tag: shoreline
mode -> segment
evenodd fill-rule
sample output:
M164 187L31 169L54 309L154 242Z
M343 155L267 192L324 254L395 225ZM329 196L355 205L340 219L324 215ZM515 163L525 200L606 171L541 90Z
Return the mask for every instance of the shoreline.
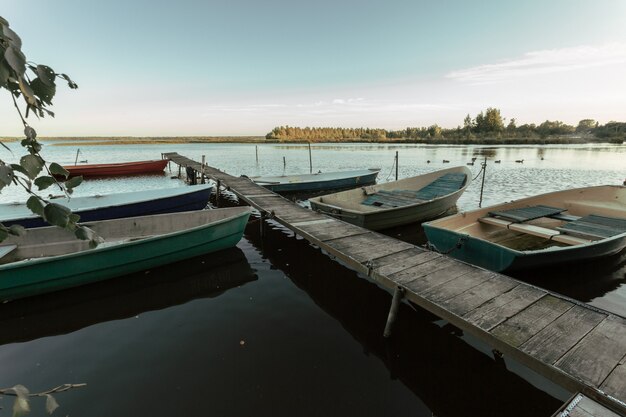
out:
M263 136L200 136L196 137L40 137L39 140L46 142L52 142L51 146L96 146L119 145L134 145L138 144L147 145L160 144L228 143L267 144L306 144L310 142L302 140L289 140L267 139ZM354 144L396 144L459 145L544 145L567 144L622 144L624 141L602 139L564 138L510 138L498 139L494 138L474 139L426 139L422 140L410 139L391 139L379 140L349 139L336 140L328 139L311 141L312 144L321 143ZM19 142L23 138L11 137L1 137L0 142Z

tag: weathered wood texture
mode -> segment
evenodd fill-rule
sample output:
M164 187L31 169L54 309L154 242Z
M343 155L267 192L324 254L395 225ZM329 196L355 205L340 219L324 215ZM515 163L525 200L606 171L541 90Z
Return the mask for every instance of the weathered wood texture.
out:
M455 326L480 338L496 349L522 363L567 389L580 391L626 416L626 320L575 301L499 274L488 271L363 228L311 211L267 190L244 177L234 177L214 168L205 166L203 172L226 187L240 199L302 236L351 268L372 278L391 291L400 286L405 289L407 299L445 319ZM600 405L586 397L568 415L608 416ZM166 154L173 162L200 170L201 165L177 154Z

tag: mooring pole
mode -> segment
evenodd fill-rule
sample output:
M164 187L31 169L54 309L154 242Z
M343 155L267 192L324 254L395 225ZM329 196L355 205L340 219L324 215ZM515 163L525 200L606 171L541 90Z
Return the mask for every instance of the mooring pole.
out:
M396 151L395 160L395 179L397 182L398 178L398 151Z
M221 181L219 180L217 180L216 189L216 197L215 195L216 203L216 207L218 207L219 209L220 203L220 195Z
M258 156L258 145L255 145L256 161L257 166L259 161Z
M283 157L283 161L284 171L286 168L286 159L284 155Z
M310 173L312 173L312 162L311 149L311 145L309 141L308 144L309 157L310 167Z
M405 292L404 288L398 286L395 290L393 295L392 302L390 308L386 325L384 331L383 336L386 338L391 337L392 327L396 319L400 304Z
M483 168L482 166L483 172L481 186L480 197L479 204L479 208L481 208L483 196L483 191L484 187L486 170L487 163L487 159L485 156L485 159L483 163Z
M205 182L205 176L204 172L205 168L205 159L206 161L205 155L202 155L202 159L201 174L201 184L204 184Z
M78 147L76 154L75 160L75 164L73 165L77 165L77 162L80 151L80 150Z
M266 212L261 210L260 213L260 234L261 238L264 238L266 233L266 229L265 231L266 225L266 219L267 215Z

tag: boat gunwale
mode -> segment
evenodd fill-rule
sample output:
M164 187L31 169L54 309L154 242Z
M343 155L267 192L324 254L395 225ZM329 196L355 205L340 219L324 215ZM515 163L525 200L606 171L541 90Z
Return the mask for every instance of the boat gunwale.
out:
M379 168L369 168L365 170L360 170L324 173L301 174L278 176L265 176L249 177L250 180L261 186L267 185L271 186L275 186L295 184L308 184L329 181L335 181L351 179L358 177L373 175L377 176L381 169ZM296 177L318 175L322 174L345 173L349 173L364 172L364 175L353 175L344 177L321 180L300 181L292 182L273 182L260 180L261 178L268 179L273 178L277 179L284 178L292 178Z
M440 196L430 200L419 202L397 207L383 208L377 208L374 210L363 211L349 208L345 208L320 201L323 197L328 197L328 195L311 198L309 201L317 205L326 207L332 210L340 209L342 213L347 213L362 216L377 214L381 214L406 209L410 209L436 202L440 200L454 196L458 193L462 193L471 183L471 171L464 166L460 166L442 170L442 176L450 172L455 172L454 169L459 167L459 172L467 170L470 174L465 172L468 176L466 182L463 187L451 193ZM438 172L439 171L433 171L422 175L426 175ZM385 182L379 185L387 184ZM327 212L323 213L332 214ZM448 171L444 173L443 171ZM412 177L402 179L407 179Z
M210 184L200 184L196 185L193 185L161 189L157 189L106 194L98 195L82 196L72 197L75 199L85 199L94 198L96 199L106 197L113 195L141 193L161 191L174 190L181 190L181 192L177 192L159 197L144 198L140 200L124 201L118 202L115 204L111 204L104 206L91 206L76 208L69 208L74 212L79 212L83 211L104 209L144 203L156 200L161 200L189 195L212 189L214 185ZM0 216L0 222L4 222L20 220L28 220L39 217L41 217L31 212L31 215L20 217L4 218ZM11 202L5 204L8 206L26 206L26 204L21 202ZM190 192L184 192L182 191L191 187L198 187ZM51 201L64 206L67 207L64 203L68 201L66 199L62 202ZM4 205L0 204L0 208ZM72 198L70 197L70 202Z
M0 264L0 272L23 267L27 263L30 265L53 261L70 259L83 255L87 252L109 252L113 250L117 250L121 247L131 247L151 242L169 237L179 236L232 221L251 214L253 209L247 207L233 207L214 210L222 210L241 211L240 213L201 225L161 234L148 236L130 241L121 241L120 243L107 246L92 248L65 254L40 257L13 261L5 264ZM186 214L197 213L209 210L197 210L195 211L180 213L167 213L148 216L142 216L96 221L97 223L106 222L114 222L122 220L131 220L135 218L151 217L156 216L170 216L178 214ZM51 228L56 228L56 226L49 226L49 227L33 229L33 231ZM93 221L82 225L89 227L89 223L94 223ZM80 242L78 238L75 239Z

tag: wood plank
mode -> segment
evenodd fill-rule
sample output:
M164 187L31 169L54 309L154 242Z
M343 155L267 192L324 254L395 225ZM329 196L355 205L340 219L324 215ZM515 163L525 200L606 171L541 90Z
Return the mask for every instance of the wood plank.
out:
M370 231L364 229L358 228L345 228L343 225L339 226L334 227L326 228L315 228L313 231L311 227L301 227L300 229L316 239L323 242L336 239L343 237L348 237L361 235L365 235L371 233Z
M511 279L502 275L495 275L494 277L478 285L473 287L458 295L442 302L441 305L448 308L453 313L461 317L476 308L501 294L514 288L519 283Z
M376 272L381 275L388 277L392 275L406 270L417 266L422 264L442 257L442 255L435 252L423 251L405 259L397 262L385 265L379 268L375 268Z
M487 331L518 313L548 293L544 291L524 284L521 284L493 299L473 310L465 314L464 317L467 321Z
M374 265L374 269L379 270L384 267L391 265L397 265L398 263L406 261L414 257L423 253L428 252L427 250L416 246L413 246L408 249L398 253L379 258L375 260Z
M475 270L474 267L468 265L460 262L455 262L446 267L420 277L414 280L409 281L404 285L412 291L420 295L434 287L448 282L458 277Z
M422 296L434 302L438 302L438 303L451 298L460 294L475 286L480 284L494 277L496 274L494 273L477 268L477 269L454 279L441 285L436 286L422 293Z
M385 242L374 245L363 247L355 247L351 250L344 249L345 252L350 254L353 258L361 263L372 261L378 258L403 251L411 247L411 245L405 242L398 241L396 242Z
M518 347L551 323L572 307L574 304L568 301L550 295L546 295L518 314L505 321L494 328L490 332L491 334L512 346Z
M541 361L549 364L553 364L582 339L585 335L608 316L585 308L575 304L574 306L519 347L521 350Z
M322 217L321 219L299 222L292 223L292 226L297 227L312 225L317 224L331 223L335 223L338 222L334 219L329 218L325 217Z
M556 362L555 366L570 374L583 380L594 386L599 386L619 363L626 354L626 320L613 316L609 316L600 323L575 346Z
M449 258L441 257L434 257L427 261L412 267L390 275L388 277L393 281L400 285L404 285L421 277L452 266L459 262Z
M623 357L618 364L601 385L600 388L605 392L610 395L616 397L614 398L622 399L626 398L626 357Z
M381 243L390 243L395 240L395 239L380 235L370 231L369 233L362 235L350 237L343 237L333 240L325 241L326 244L336 249L340 250L346 248L351 248L357 245L373 245Z

